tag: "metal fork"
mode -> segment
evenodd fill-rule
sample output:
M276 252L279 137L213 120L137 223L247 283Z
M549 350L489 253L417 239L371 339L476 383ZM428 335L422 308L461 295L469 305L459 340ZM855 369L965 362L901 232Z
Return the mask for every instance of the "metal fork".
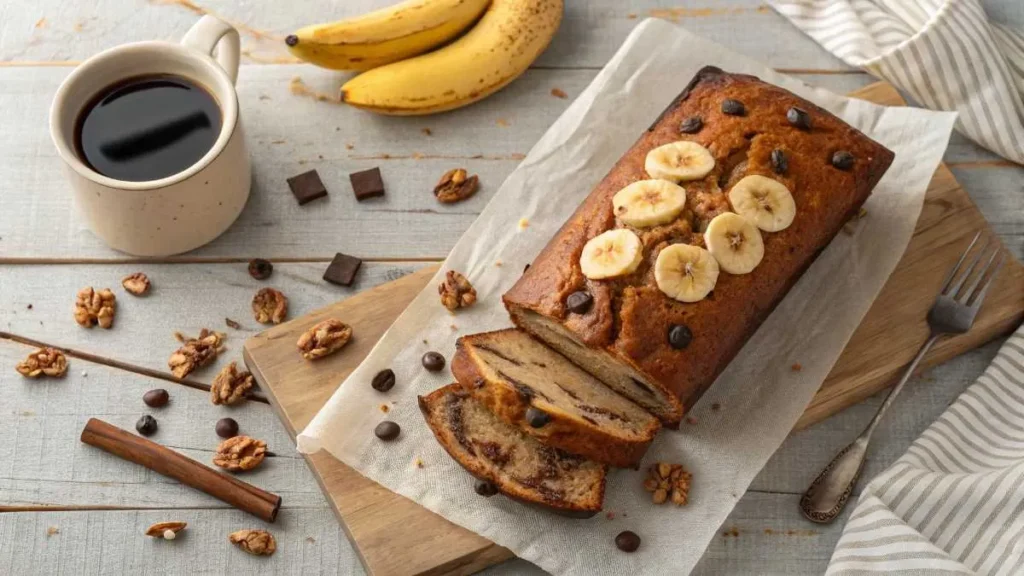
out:
M921 360L938 340L945 335L966 333L972 325L993 280L1003 262L1003 252L998 241L987 240L981 249L977 251L963 272L961 268L980 237L980 231L975 236L947 277L927 317L930 335L896 385L889 393L868 426L854 442L842 449L814 480L801 498L799 505L804 516L813 522L826 523L833 521L842 511L852 492L863 468L870 438L880 420L902 389ZM978 263L984 261L983 267L975 273ZM991 255L985 260L982 256L991 251ZM965 283L972 278L970 284L965 288Z

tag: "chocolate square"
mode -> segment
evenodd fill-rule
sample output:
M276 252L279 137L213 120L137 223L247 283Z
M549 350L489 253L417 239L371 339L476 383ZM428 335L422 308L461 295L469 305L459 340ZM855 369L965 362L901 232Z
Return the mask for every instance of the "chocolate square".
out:
M361 259L341 253L337 253L323 275L323 279L328 282L339 285L347 286L351 285L362 263Z
M288 184L299 205L303 205L316 199L327 196L328 193L316 170L312 170L287 179Z
M381 175L380 169L376 167L365 171L357 172L349 174L350 181L357 201L361 201L370 198L381 196L385 195L385 190Z

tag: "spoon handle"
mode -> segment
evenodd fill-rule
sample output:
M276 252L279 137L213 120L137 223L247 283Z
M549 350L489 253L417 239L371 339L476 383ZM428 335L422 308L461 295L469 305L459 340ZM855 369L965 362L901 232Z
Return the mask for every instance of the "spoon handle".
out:
M801 511L806 518L817 523L828 523L834 520L842 511L851 494L863 468L868 444L869 435L862 435L838 453L813 481L802 497L799 504Z

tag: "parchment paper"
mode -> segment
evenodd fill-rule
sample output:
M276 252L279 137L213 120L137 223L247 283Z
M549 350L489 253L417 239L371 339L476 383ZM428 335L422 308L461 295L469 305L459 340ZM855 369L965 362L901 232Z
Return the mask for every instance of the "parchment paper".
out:
M555 574L677 574L689 572L763 464L787 436L901 256L915 226L926 188L946 146L956 114L908 108L885 108L811 88L659 19L640 22L605 68L543 136L451 252L439 275L424 289L298 438L299 450L309 453L324 449L373 480L486 537ZM868 216L858 223L855 235L839 234L691 412L698 424L660 433L644 461L683 462L694 474L688 507L654 506L642 487L643 471L613 470L609 475L605 506L616 518L601 514L589 520L572 520L523 506L503 497L481 498L472 491L472 479L437 444L418 411L416 398L454 380L448 372L427 373L419 361L426 350L437 350L451 360L457 336L511 325L499 299L575 208L701 66L710 64L760 77L820 104L896 152L894 163L867 203ZM478 291L478 304L452 315L440 305L436 285L448 268L465 272ZM403 435L396 442L384 443L373 436L373 427L385 417L377 407L388 399L396 402L386 417L400 423ZM395 370L398 384L385 396L368 385L374 374L387 366ZM640 534L643 545L630 555L615 549L614 535L627 528ZM522 217L530 222L524 230L517 225ZM795 361L803 365L801 372L790 370Z

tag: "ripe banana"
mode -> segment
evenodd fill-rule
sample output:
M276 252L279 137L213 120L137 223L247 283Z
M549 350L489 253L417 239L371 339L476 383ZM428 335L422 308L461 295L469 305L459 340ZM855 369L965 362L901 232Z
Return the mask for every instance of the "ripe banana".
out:
M696 302L706 297L715 287L719 274L719 265L709 252L700 247L684 244L674 244L661 250L656 261L654 269L656 284L661 291L673 299L687 303Z
M635 182L623 188L613 196L612 201L615 215L625 224L639 228L650 227L671 222L685 209L686 197L685 189L669 181L652 179Z
M736 213L726 212L715 217L708 224L704 234L705 244L709 252L717 261L721 270L731 274L745 274L751 272L762 260L764 253L764 245L759 231L752 223Z
M451 110L477 101L499 90L524 72L545 49L559 27L563 11L563 0L494 0L477 24L463 36L452 43L432 52L376 68L360 74L341 87L341 99L351 105L379 113L398 115L421 115Z
M766 232L776 232L786 229L792 223L796 213L794 199L786 186L775 180L759 175L750 175L743 178L733 186L728 195L731 204L735 212Z
M291 53L304 61L329 69L365 70L421 54L441 45L459 35L475 21L489 4L490 0L407 0L399 4L350 19L304 27L285 39Z
M582 273L588 278L597 280L630 274L638 267L643 258L642 242L636 234L626 229L614 229L605 232L593 238L586 243L581 253L580 264Z
M695 142L685 141L679 141L660 146L650 151L645 158L645 170L651 177L675 182L700 179L707 175L715 166L715 160L708 150Z

